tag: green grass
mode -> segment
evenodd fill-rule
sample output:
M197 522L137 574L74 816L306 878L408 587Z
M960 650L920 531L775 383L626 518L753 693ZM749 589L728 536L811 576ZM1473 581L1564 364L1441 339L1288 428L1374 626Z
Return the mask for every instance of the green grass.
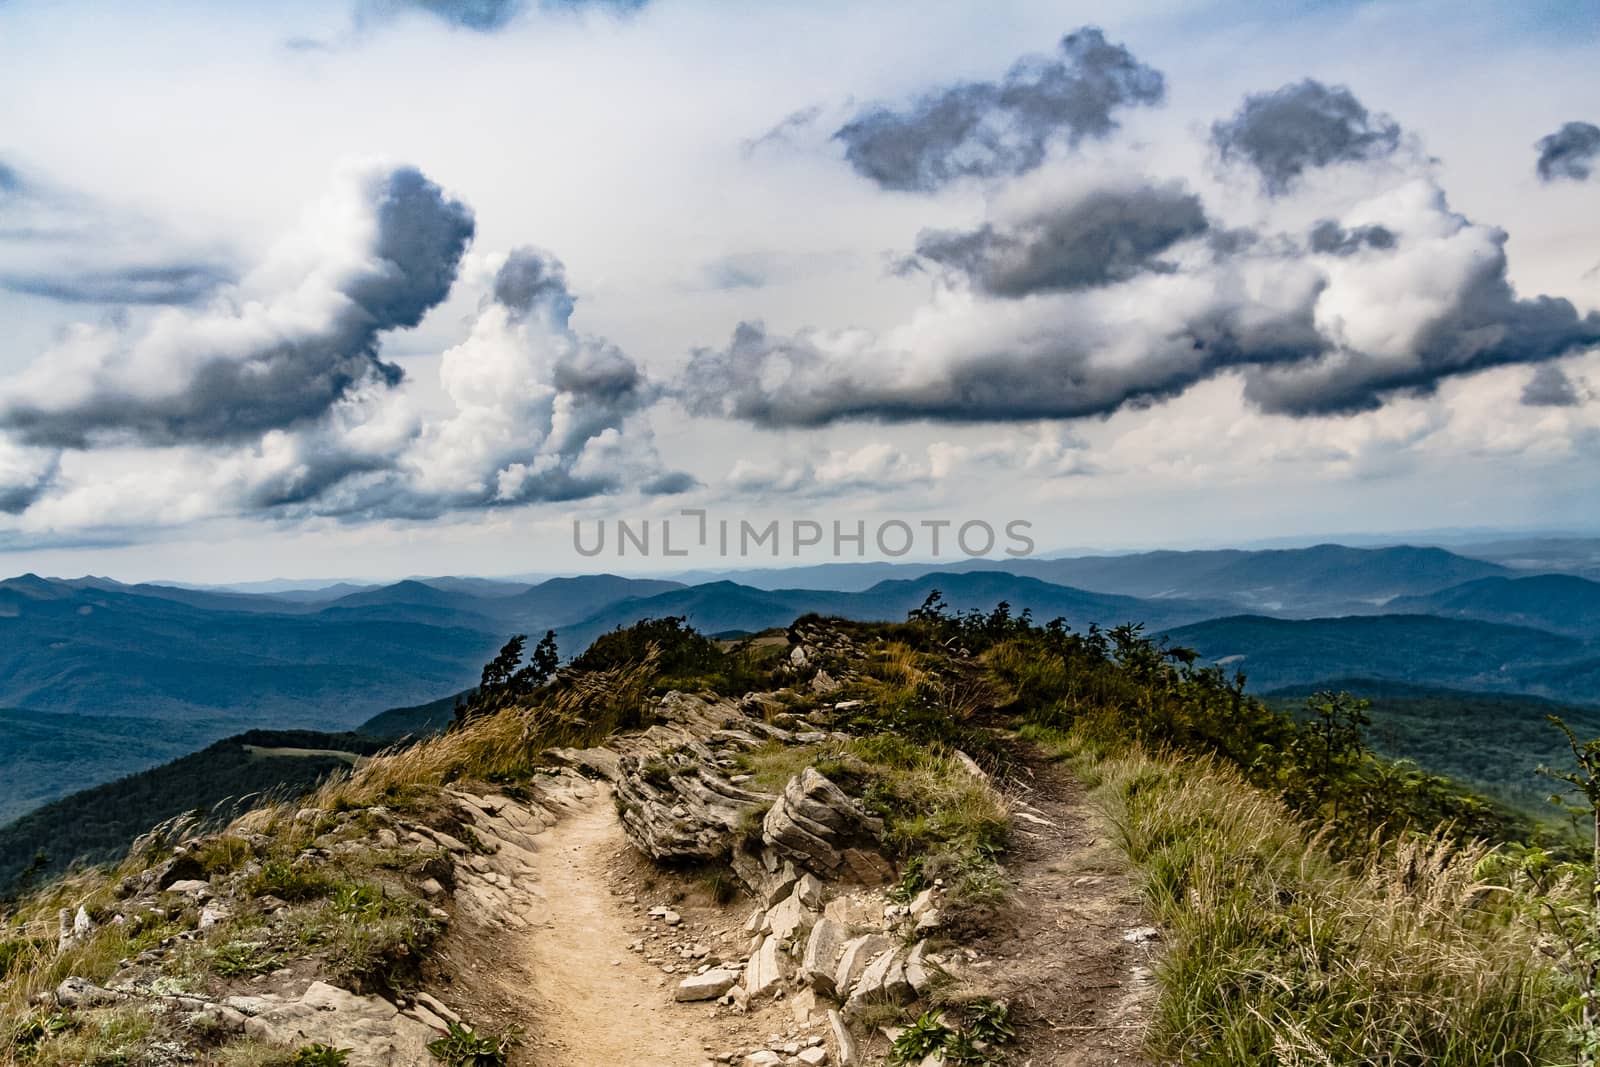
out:
M1151 1040L1157 1054L1189 1064L1344 1064L1411 1065L1550 1064L1571 1061L1560 1004L1567 998L1555 974L1540 965L1535 940L1499 906L1495 890L1474 875L1486 849L1414 834L1400 838L1358 863L1337 864L1275 799L1249 785L1238 772L1212 758L1148 754L1135 745L1117 753L1080 736L1034 732L1093 784L1122 849L1139 870L1150 909L1169 934Z

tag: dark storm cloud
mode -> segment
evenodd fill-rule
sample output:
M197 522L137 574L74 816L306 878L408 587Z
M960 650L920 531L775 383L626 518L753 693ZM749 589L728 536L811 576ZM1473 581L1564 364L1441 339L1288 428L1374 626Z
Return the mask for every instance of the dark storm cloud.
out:
M494 300L512 312L514 318L526 315L537 307L545 308L554 325L561 329L566 329L576 303L567 285L564 264L554 256L536 249L521 248L512 252L495 276L492 293Z
M1343 256L1350 255L1365 249L1385 251L1393 249L1398 241L1392 230L1380 225L1367 225L1346 229L1333 220L1321 220L1311 231L1309 245L1311 252Z
M1591 176L1600 157L1600 127L1590 123L1576 121L1566 123L1555 133L1540 139L1537 143L1539 154L1536 166L1541 181L1549 182L1561 179L1580 181L1586 180Z
M816 427L843 420L971 422L1091 417L1152 404L1226 372L1241 375L1246 399L1261 411L1297 417L1368 411L1396 393L1427 393L1447 378L1505 365L1542 363L1600 344L1600 312L1581 313L1565 298L1517 296L1507 277L1506 234L1453 214L1437 188L1413 196L1415 220L1390 226L1319 224L1310 243L1319 253L1352 257L1336 274L1301 241L1271 237L1214 248L1199 204L1176 188L1147 187L1108 203L1097 193L1047 217L1032 236L988 226L968 233L924 235L918 260L935 262L971 278L973 293L942 293L903 329L877 336L861 331L773 335L758 323L741 323L726 347L697 350L677 384L676 394L692 414L738 418L769 427ZM1193 253L1169 264L1158 258L1177 241L1193 237ZM1559 382L1545 375L1534 394L1559 400ZM1353 338L1373 339L1373 351L1356 348Z
M73 399L59 402L35 383L31 393L0 404L0 425L28 444L84 448L97 436L121 437L151 444L238 441L314 419L362 384L394 385L402 378L399 367L378 357L379 338L387 331L415 326L427 310L445 299L474 228L472 212L411 167L362 175L360 193L375 222L375 239L360 251L359 264L332 283L322 321L285 329L270 317L270 309L251 304L196 312L187 329L171 328L139 338L112 337L101 375L86 394L75 381L60 380L58 392ZM118 387L118 371L135 365L156 378L157 389ZM217 337L245 337L234 348ZM41 371L46 380L57 371L46 364Z
M1310 78L1269 93L1248 96L1235 116L1212 125L1211 139L1224 160L1241 159L1259 171L1264 189L1276 196L1288 191L1307 170L1348 162L1372 161L1394 154L1401 142L1401 128L1386 115L1372 113L1344 86L1329 87Z
M1018 298L1032 293L1090 288L1126 280L1146 271L1169 269L1157 258L1180 241L1205 233L1209 224L1198 197L1173 184L1101 190L1031 219L1013 230L1002 231L989 224L972 231L924 231L917 240L916 256L965 275L975 288L995 296Z
M1545 364L1536 368L1521 395L1522 403L1532 406L1568 407L1578 405L1582 400L1571 379L1558 367L1552 364Z
M1086 138L1104 138L1118 126L1113 114L1123 107L1160 104L1166 94L1163 74L1137 60L1124 46L1108 42L1101 30L1088 26L1063 38L1055 55L1023 57L998 82L962 82L930 92L900 110L880 105L865 110L835 132L853 169L885 189L928 192L960 178L1017 175L1039 167L1052 143L1076 144Z
M75 273L22 273L0 272L0 289L70 303L178 305L195 303L235 279L232 270L220 264L152 266Z

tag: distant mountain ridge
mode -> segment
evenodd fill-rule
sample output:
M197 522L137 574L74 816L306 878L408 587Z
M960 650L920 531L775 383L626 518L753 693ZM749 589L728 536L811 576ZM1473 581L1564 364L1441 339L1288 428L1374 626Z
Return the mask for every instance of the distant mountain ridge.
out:
M1296 549L1161 552L1054 559L951 561L948 565L862 563L742 573L746 581L687 582L603 574L529 582L447 577L416 578L381 586L275 587L267 593L119 582L103 577L60 580L30 574L0 582L0 706L31 707L34 717L9 751L0 737L0 763L25 746L30 754L0 804L2 811L52 796L43 753L54 714L117 715L112 737L131 718L174 725L150 732L152 745L95 746L82 721L58 720L62 746L80 745L95 774L111 776L245 728L349 729L377 716L388 737L434 725L452 697L477 683L479 670L510 634L556 630L563 654L572 656L600 634L646 617L681 615L708 634L750 632L786 625L804 613L832 614L863 621L900 620L937 588L953 610L990 609L1001 599L1043 621L1060 615L1076 628L1136 621L1244 667L1256 685L1269 687L1353 674L1492 691L1520 690L1587 704L1600 690L1600 605L1600 584L1569 576L1539 575L1436 548L1319 546ZM1587 560L1583 545L1508 547Z

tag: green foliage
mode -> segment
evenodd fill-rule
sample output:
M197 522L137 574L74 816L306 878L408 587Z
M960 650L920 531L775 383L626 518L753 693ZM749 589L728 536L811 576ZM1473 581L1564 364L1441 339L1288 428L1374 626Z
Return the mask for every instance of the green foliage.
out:
M245 882L244 891L252 897L273 896L289 902L309 900L325 896L332 892L337 884L330 875L314 867L298 865L290 861L273 857L263 863L259 872Z
M888 1061L893 1067L906 1067L920 1063L929 1054L943 1050L954 1033L935 1011L923 1014L913 1023L903 1029L893 1042Z
M1009 1021L1009 1006L1004 1002L984 998L965 1006L966 1022L960 1026L952 1026L939 1012L926 1012L899 1033L892 1045L888 1060L891 1067L907 1067L920 1063L930 1054L939 1053L948 1065L990 1065L1004 1062L1000 1047L1014 1040L1015 1032Z
M447 1034L428 1046L430 1053L451 1067L503 1067L508 1061L510 1051L520 1042L520 1034L514 1029L500 1035L480 1034L466 1024L451 1022Z
M977 1040L992 1045L1007 1044L1015 1038L1015 1030L1010 1021L1009 1007L1007 1003L990 999L982 999L967 1005L968 1022L967 1029Z
M59 1011L53 1012L36 1011L15 1022L11 1029L11 1047L16 1051L25 1055L30 1053L46 1040L70 1030L73 1024L69 1016Z
M235 940L224 943L212 951L210 958L210 966L213 972L222 977L232 977L247 976L270 972L283 966L288 958L273 949L267 942L259 941Z
M333 1047L320 1043L312 1043L297 1049L291 1062L296 1067L345 1067L351 1050Z

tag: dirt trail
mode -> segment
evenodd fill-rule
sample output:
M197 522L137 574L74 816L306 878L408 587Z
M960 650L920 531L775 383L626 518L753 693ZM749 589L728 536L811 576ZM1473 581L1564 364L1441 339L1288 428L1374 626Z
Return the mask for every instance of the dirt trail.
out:
M975 944L992 962L982 973L995 991L1019 1007L1019 1038L1014 1060L1065 1067L1136 1067L1147 1062L1139 1046L1157 992L1151 969L1160 942L1129 933L1147 924L1137 887L1104 822L1080 783L1066 768L1043 758L1031 745L1014 742L1015 772L1006 789L1020 800L1014 820L1017 841L1008 865L1017 885L1012 920Z
M672 1003L661 972L629 950L628 925L637 921L630 909L611 893L605 875L609 863L627 845L608 793L600 793L584 809L563 819L540 836L542 866L534 893L542 898L542 925L515 940L516 963L526 976L527 988L518 999L532 1000L538 1044L530 1061L540 1067L616 1067L690 1067L710 1061L704 1045L716 1046L720 1032L704 1010Z

